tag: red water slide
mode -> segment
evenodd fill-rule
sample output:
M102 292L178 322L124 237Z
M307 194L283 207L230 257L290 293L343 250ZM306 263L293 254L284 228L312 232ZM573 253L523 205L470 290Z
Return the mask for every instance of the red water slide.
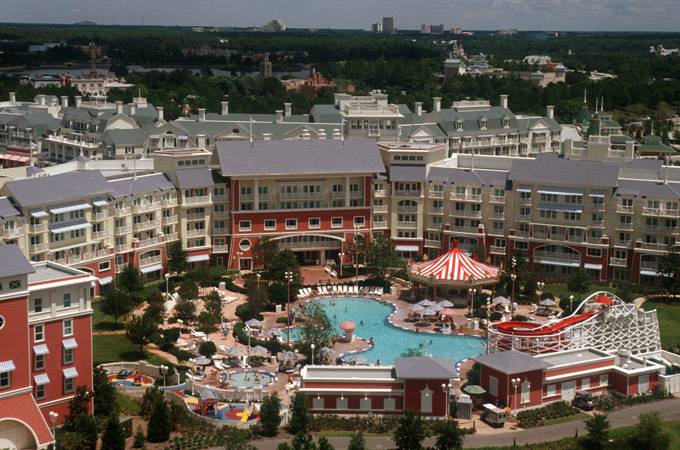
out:
M568 327L586 320L600 311L592 310L585 313L571 316L552 324L543 324L534 322L512 321L494 323L495 328L501 333L518 336L542 336L555 334Z

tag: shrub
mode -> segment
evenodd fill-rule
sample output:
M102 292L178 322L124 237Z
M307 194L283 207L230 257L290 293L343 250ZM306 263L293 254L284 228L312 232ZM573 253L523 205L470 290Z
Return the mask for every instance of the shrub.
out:
M544 407L520 412L517 414L517 418L523 428L528 428L542 425L543 421L547 419L554 419L563 417L567 417L581 412L576 408L563 401L560 401L549 404Z
M260 421L261 431L264 436L276 436L281 420L280 412L281 410L281 403L276 392L264 398L260 410Z
M244 303L237 306L235 310L235 314L244 322L253 318L257 318L258 320L262 320L262 315L260 314L255 315L252 311L249 303Z
M154 443L167 441L169 439L172 428L172 423L169 410L164 398L161 396L156 398L153 407L149 420L147 431L148 441Z
M215 343L211 341L207 341L201 343L198 350L199 354L208 358L211 358L217 351L217 349Z
M133 448L143 448L146 441L146 436L142 428L140 427L139 427L137 432L134 437L133 446Z
M104 432L102 436L102 445L101 450L125 450L125 434L120 422L117 414L113 414L107 419Z

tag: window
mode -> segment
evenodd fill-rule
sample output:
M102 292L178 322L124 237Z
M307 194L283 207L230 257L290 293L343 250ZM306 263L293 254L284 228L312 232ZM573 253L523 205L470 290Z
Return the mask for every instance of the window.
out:
M9 286L8 284L9 289L19 289L21 286L21 280L12 280L10 281L9 282Z
M604 387L608 386L608 374L601 374L599 378L599 385L600 387Z
M70 348L68 349L64 349L63 352L63 364L72 364L74 360L74 349Z
M106 261L104 262L100 262L98 267L100 272L106 271L110 270L110 261Z
M63 336L71 336L73 333L73 324L72 319L67 319L63 321Z
M34 325L34 340L35 342L39 342L44 340L44 325L42 324L36 324L38 325Z
M275 230L276 228L276 220L274 219L266 219L264 222L264 228L266 231Z
M64 308L68 308L71 307L71 294L69 293L65 293L63 296L63 306Z
M493 396L497 397L498 395L498 378L490 375L489 380L489 393Z
M364 227L365 223L365 217L363 216L358 216L354 217L354 226L359 227Z
M11 372L7 371L9 372L0 372L0 389L10 387L11 383Z
M336 399L336 409L341 410L347 410L348 408L348 399L341 396L341 397Z
M531 383L527 380L525 379L521 384L520 403L522 404L526 404L530 402L530 387Z
M370 410L372 407L372 399L367 397L365 397L360 399L360 409L363 410Z
M244 251L248 251L251 247L251 241L247 239L243 239L239 242L239 246L240 250Z
M297 229L297 219L285 219L285 226L286 230L292 230Z
M315 409L324 409L324 398L318 397L314 398L313 399L313 403L312 408Z
M332 217L331 222L331 227L334 228L342 228L343 226L343 218L341 217Z
M515 248L527 251L529 247L527 241L516 241L515 246Z
M547 384L546 395L548 397L555 396L556 394L556 385L554 384L549 384L548 386Z
M386 410L395 410L396 408L396 402L394 398L389 397L384 399L384 404L383 409Z
M251 229L251 221L249 220L242 220L240 221L239 222L239 231L250 231Z
M433 391L427 387L420 391L421 400L420 413L432 413L432 401Z
M590 389L590 378L586 377L581 380L581 390L586 390Z
M64 379L64 393L69 393L74 391L75 387L74 378L70 378L65 376Z
M34 370L38 371L39 370L43 370L45 367L45 355L43 354L35 354L34 357Z
M42 312L43 308L42 298L35 298L33 301L33 310L35 313L39 313Z
M35 390L35 397L37 400L44 399L46 395L45 390L45 385L41 384L42 385L36 385Z
M3 328L5 324L5 320L3 316L0 316L0 329L2 329Z
M309 218L308 221L308 227L311 229L316 229L320 228L320 218Z
M599 248L588 248L587 251L587 256L592 257L601 257L601 249Z

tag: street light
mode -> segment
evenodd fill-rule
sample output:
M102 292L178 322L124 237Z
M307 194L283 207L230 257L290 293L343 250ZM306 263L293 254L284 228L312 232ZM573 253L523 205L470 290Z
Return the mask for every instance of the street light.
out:
M339 274L340 278L342 278L343 270L343 259L345 255L345 253L341 252L338 254L340 263Z
M450 414L450 395L454 387L450 382L448 384L442 383L441 386L442 390L444 393L446 397L445 411L447 419Z
M518 378L513 378L512 380L511 378L511 383L514 389L514 393L513 404L515 407L513 408L516 412L517 408L517 391L518 387L520 384L521 380Z
M573 294L569 296L570 304L570 315L573 311L573 302L574 296Z
M56 441L56 422L59 416L58 412L53 411L49 411L48 416L49 416L52 427L52 434Z
M544 284L546 283L538 281L540 282L537 282L537 293L539 296L540 297L542 295L544 286L546 285Z
M259 301L260 289L260 285L261 273L257 273L256 275L257 285L257 295Z
M165 365L161 365L159 368L159 370L160 372L163 377L163 382L164 390L166 387L166 376L169 369L169 367Z
M358 244L358 236L362 235L359 233L360 226L355 223L353 227L354 229L354 244L355 250L354 254L355 274L355 288L358 292L358 263L359 265L358 256L359 251Z
M313 367L314 363L314 356L315 344L313 343L312 342L310 346L311 348L311 364Z
M236 259L238 264L238 271L239 277L241 274L241 269L240 258L243 254L243 252L241 251L237 251L235 254Z
M293 280L293 271L286 271L284 274L287 285L287 303L286 307L287 315L287 345L290 346L290 324L291 319L290 312L290 287Z
M515 294L515 286L517 277L518 276L514 273L511 274L512 285L512 289L511 310L511 320L514 319L514 314Z

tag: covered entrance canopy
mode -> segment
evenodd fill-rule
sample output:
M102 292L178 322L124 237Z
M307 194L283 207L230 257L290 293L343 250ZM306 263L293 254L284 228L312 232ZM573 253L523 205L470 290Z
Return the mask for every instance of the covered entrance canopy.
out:
M410 267L409 271L411 279L422 284L429 284L436 283L437 286L455 288L465 288L499 283L499 269L479 262L465 254L458 246L455 240L452 249L446 253L431 261L415 264Z

